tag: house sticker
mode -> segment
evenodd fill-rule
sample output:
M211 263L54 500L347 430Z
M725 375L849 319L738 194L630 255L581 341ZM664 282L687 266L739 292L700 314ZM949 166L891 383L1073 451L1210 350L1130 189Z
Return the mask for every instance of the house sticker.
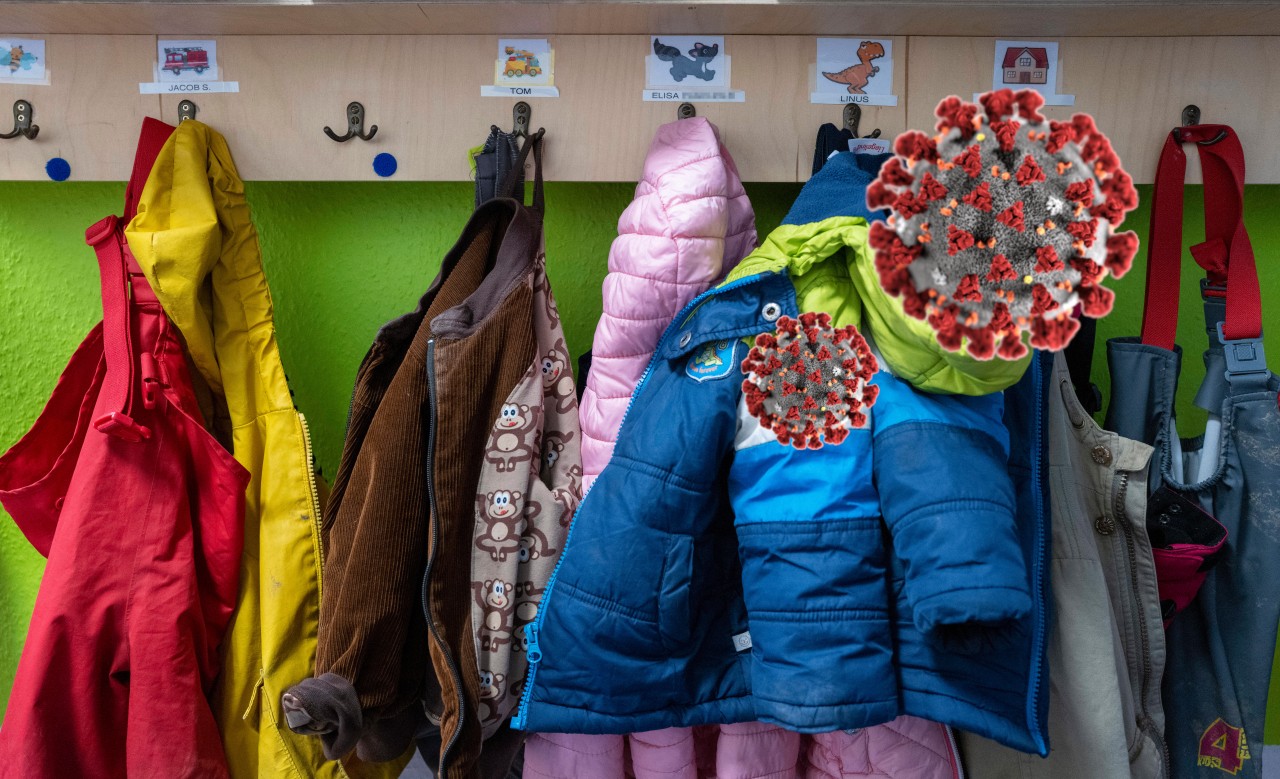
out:
M1046 47L1030 47L1024 46L1006 48L1002 63L1003 75L1003 83L1007 85L1026 84L1046 85L1049 66L1048 56Z
M1040 93L1048 106L1074 105L1074 95L1057 93L1061 78L1061 69L1059 55L1059 43L1054 41L996 40L992 72L992 89L1031 89Z

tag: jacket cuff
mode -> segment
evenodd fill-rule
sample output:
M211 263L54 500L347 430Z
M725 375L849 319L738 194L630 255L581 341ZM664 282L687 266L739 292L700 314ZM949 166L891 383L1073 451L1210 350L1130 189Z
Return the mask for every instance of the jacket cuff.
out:
M969 654L988 648L1012 623L1026 618L1030 612L1031 600L1025 588L1005 587L984 587L975 589L960 589L936 594L916 601L913 610L914 624L929 640L950 652Z
M281 703L286 721L292 731L301 735L315 735L321 738L326 757L331 760L342 759L354 749L361 735L363 719L357 695L350 681L336 674L326 673L319 677L304 679L284 693Z

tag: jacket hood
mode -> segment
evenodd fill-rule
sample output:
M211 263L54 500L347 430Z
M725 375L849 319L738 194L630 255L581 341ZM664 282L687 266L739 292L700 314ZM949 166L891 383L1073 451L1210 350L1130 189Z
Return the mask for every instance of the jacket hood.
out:
M140 197L138 211L125 230L129 246L168 315L181 332L192 362L212 389L221 395L230 377L219 363L210 278L217 273L217 281L251 275L251 269L262 270L256 231L251 222L243 188L224 138L206 125L194 120L180 123L160 153ZM266 306L265 315L270 316L270 295L254 294L252 303ZM273 398L270 405L280 405L280 398ZM229 329L244 323L228 323Z
M874 253L868 244L869 221L881 215L866 206L865 191L885 157L842 152L834 156L804 187L782 225L767 236L760 247L748 257L729 275L727 282L761 273L786 271L796 285L799 309L830 312L837 324L855 323L874 344L890 371L921 390L949 394L982 395L1006 389L1016 383L1025 371L1031 356L1012 362L998 359L979 361L962 352L950 352L940 345L927 321L906 315L900 300L884 292L874 266Z
M591 366L580 405L584 488L588 488L610 459L624 412L666 326L688 301L718 282L756 246L755 216L733 160L714 125L705 118L697 117L664 124L655 133L634 198L618 220L618 235L611 245L602 297L602 314L594 334Z

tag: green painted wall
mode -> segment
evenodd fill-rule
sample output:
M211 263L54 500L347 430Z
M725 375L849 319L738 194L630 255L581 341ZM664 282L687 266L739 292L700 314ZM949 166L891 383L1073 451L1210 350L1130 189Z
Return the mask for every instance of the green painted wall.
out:
M353 374L380 324L412 308L471 212L470 183L373 183L250 183L248 191L274 296L280 345L298 406L310 420L318 458L327 474L336 469ZM83 242L83 228L121 207L123 184L0 182L0 372L0 450L12 445L35 419L75 345L101 315L93 253ZM632 186L619 184L550 184L547 191L547 265L564 319L568 343L575 356L588 349L600 308L599 292L618 215L629 201ZM43 565L8 518L0 516L0 710L4 710ZM1268 333L1280 334L1280 265L1266 261L1280 249L1280 187L1251 187L1246 218L1262 267ZM1100 337L1138 333L1144 272L1141 259L1127 278L1109 283L1117 292L1116 312L1100 325ZM762 234L779 223L799 189L798 185L749 185ZM1178 340L1195 352L1204 341L1194 266L1188 261L1183 286L1183 316ZM1203 428L1204 415L1189 407L1202 367L1196 358L1188 359L1181 415L1187 430ZM1104 349L1096 350L1095 377L1106 390ZM1201 193L1196 187L1190 193L1186 212L1198 219ZM1139 209L1130 220L1144 233L1147 213ZM1270 345L1276 367L1280 338L1273 336ZM1188 230L1187 243L1203 239L1196 230Z

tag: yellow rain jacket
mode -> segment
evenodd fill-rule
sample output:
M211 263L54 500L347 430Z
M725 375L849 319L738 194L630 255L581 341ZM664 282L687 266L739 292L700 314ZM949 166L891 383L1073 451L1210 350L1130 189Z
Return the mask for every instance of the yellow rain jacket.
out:
M201 401L211 425L252 477L247 494L239 602L223 646L223 668L213 701L232 774L236 779L277 777L337 779L348 775L371 779L396 777L405 762L346 766L325 760L319 739L292 734L278 707L283 690L314 673L322 562L319 499L306 423L292 403L275 337L271 299L242 183L223 137L199 121L185 121L173 133L157 159L141 195L137 214L125 231L129 246L170 318L178 326L197 371L208 389Z

